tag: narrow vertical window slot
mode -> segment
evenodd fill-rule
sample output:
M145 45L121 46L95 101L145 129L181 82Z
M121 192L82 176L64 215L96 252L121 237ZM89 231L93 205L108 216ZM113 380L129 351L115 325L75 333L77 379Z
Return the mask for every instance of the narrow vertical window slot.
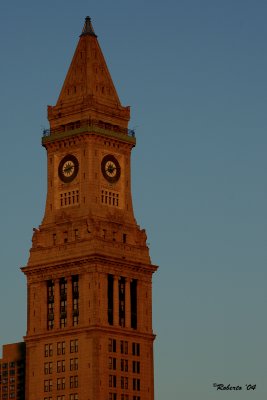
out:
M47 328L48 330L52 330L54 327L54 282L53 280L49 280L48 282L47 280Z
M125 325L125 278L123 277L121 277L119 281L119 325L122 327L126 326Z
M77 326L79 322L79 276L77 275L73 276L72 277L72 300L73 304L72 305L73 321L73 326Z
M133 279L130 284L131 305L131 326L133 329L137 329L137 280L135 279Z

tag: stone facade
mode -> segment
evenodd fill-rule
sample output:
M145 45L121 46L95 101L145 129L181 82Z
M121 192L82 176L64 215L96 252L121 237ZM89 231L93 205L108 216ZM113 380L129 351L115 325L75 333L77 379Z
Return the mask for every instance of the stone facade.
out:
M27 278L28 308L26 343L26 400L154 400L153 344L155 337L152 327L152 275L158 268L151 264L145 231L137 225L132 207L130 158L135 142L134 132L128 130L130 109L121 105L91 23L87 17L72 61L56 105L48 107L49 130L44 132L42 143L47 152L47 196L45 212L41 225L34 231L28 264L22 269Z
M20 343L7 344L3 346L3 355L1 360L0 358L0 399L3 400L7 399L24 400L25 398L24 394L25 390L25 343L22 342Z

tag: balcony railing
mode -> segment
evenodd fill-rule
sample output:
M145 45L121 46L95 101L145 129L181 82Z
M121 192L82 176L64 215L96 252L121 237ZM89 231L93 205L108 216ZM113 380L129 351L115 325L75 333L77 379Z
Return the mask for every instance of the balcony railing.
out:
M123 128L117 125L114 125L100 121L94 120L86 120L82 121L79 121L61 126L56 128L50 129L44 129L43 132L43 137L48 137L54 134L63 133L68 131L77 130L81 128L86 128L91 129L91 130L95 128L100 129L111 131L115 133L122 134L126 136L135 137L135 131L136 130L132 129Z

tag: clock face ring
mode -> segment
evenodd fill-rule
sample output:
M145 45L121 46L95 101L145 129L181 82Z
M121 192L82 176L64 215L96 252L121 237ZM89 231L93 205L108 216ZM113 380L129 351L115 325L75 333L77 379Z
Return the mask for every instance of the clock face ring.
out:
M105 179L111 183L114 183L118 181L120 177L121 171L120 165L118 161L114 156L109 154L109 155L104 156L101 163L101 167L102 173Z
M79 168L79 164L77 158L74 156L69 154L64 157L60 162L58 168L58 173L59 177L64 183L68 183L75 179L78 173Z

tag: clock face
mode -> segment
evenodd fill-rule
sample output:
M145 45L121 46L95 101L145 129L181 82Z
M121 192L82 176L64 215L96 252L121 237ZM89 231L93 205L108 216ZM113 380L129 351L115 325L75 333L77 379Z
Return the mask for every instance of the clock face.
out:
M68 183L70 182L77 176L79 168L79 164L77 159L75 156L71 155L67 155L60 161L58 169L58 174L60 178L64 183Z
M118 160L112 155L106 155L102 160L101 167L102 173L106 180L107 180L112 183L119 181L121 170Z

